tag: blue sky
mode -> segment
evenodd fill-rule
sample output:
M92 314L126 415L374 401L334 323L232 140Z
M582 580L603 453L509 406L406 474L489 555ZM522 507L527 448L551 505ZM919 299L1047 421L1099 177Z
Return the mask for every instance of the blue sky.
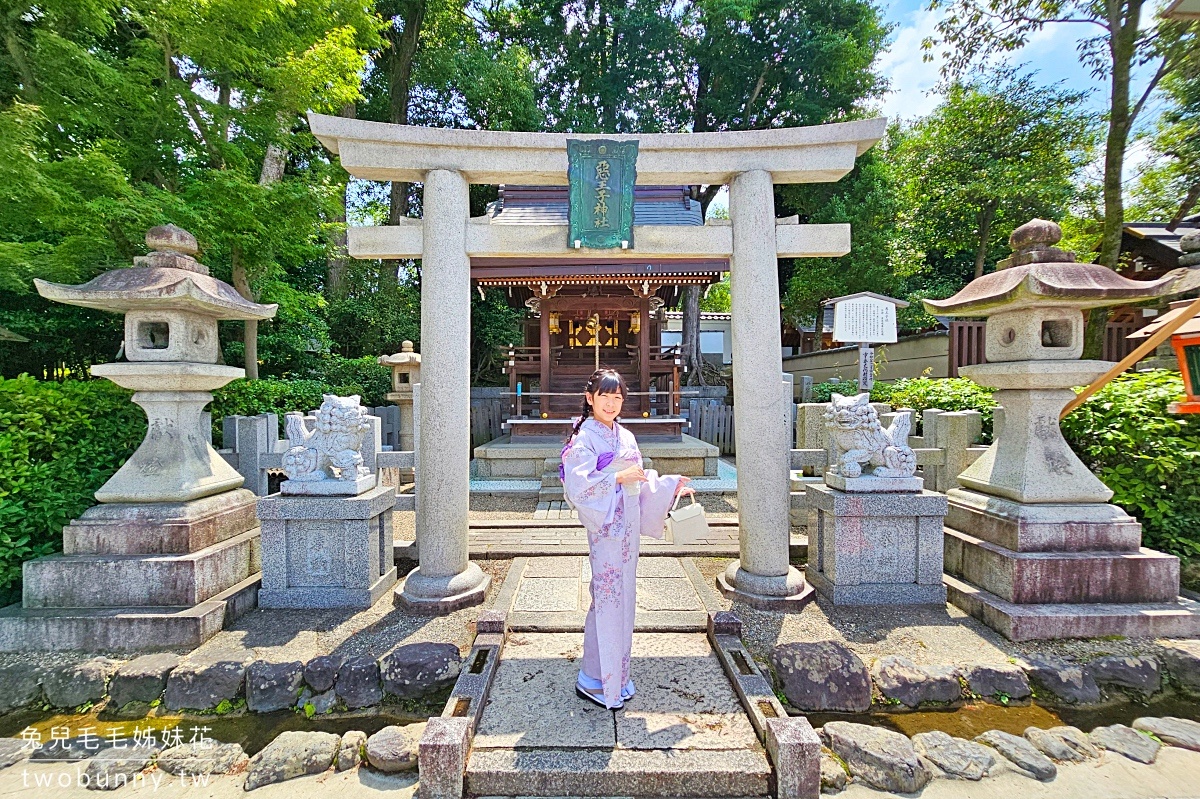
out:
M880 2L886 20L894 25L889 51L879 61L880 72L890 80L892 90L882 103L881 112L890 118L900 117L909 120L929 113L941 99L931 91L939 79L940 59L930 63L922 62L921 41L934 32L936 23L942 12L925 11L927 3L919 0L898 0L890 3ZM1062 81L1067 88L1090 92L1087 103L1099 114L1107 110L1108 79L1097 80L1079 63L1076 45L1079 39L1094 35L1100 29L1086 24L1056 24L1046 26L1012 57L1013 63L1025 65L1026 69L1036 70L1039 81L1047 84ZM1125 169L1126 181L1144 158L1142 145L1133 144L1127 155ZM1154 119L1160 106L1158 98L1151 98L1138 123L1142 127ZM1135 75L1134 92L1140 92L1149 78L1146 69Z

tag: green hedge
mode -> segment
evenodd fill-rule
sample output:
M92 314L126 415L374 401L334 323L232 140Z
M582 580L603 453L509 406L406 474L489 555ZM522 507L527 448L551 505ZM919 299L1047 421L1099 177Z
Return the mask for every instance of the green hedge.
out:
M983 418L983 439L986 443L991 441L993 411L996 406L991 389L983 387L966 378L933 379L927 378L901 379L891 383L876 382L870 392L872 402L888 403L897 408L910 408L919 412L933 407L946 411L979 410ZM812 402L829 402L832 392L852 396L858 394L858 383L850 381L831 381L813 385ZM914 433L920 433L920 416L918 412Z
M1194 415L1174 415L1167 413L1167 404L1184 396L1183 380L1178 372L1159 370L1120 376L1066 418L1062 426L1067 441L1086 464L1114 493L1113 501L1143 523L1143 544L1148 547L1191 558L1200 557L1200 420Z
M24 561L62 550L62 528L95 502L93 494L132 454L145 436L146 420L142 410L130 402L131 393L105 380L88 381L42 382L26 375L0 381L0 602L19 601L21 565Z

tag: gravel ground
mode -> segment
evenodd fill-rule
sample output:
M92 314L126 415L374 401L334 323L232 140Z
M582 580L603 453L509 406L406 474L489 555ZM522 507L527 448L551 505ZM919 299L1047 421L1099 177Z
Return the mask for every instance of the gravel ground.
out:
M717 593L724 608L735 610L743 622L743 638L756 659L765 662L770 649L779 643L836 640L847 645L869 664L873 659L890 654L903 655L922 665L996 663L1035 653L1058 655L1083 660L1106 655L1127 655L1157 652L1160 648L1153 639L1067 640L1015 643L1009 641L951 604L943 608L927 607L882 606L866 608L837 608L819 599L811 603L800 613L781 613L760 611L741 604L736 605ZM695 558L696 565L710 583L732 562L725 558Z

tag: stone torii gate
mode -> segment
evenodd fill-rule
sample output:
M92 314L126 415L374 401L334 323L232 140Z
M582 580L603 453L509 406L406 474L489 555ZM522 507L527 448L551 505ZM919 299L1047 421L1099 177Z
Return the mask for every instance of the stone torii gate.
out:
M782 391L777 259L781 257L836 257L850 251L850 225L801 225L774 218L773 184L837 181L852 169L856 158L884 136L885 118L800 128L735 132L625 136L456 130L405 126L310 114L310 129L352 175L362 179L424 183L424 217L393 226L349 228L347 249L354 258L422 259L421 380L419 468L422 479L415 514L420 566L407 577L400 597L411 606L444 612L483 600L488 579L468 557L470 340L470 258L485 256L595 257L595 251L568 249L568 225L490 225L488 218L469 218L469 184L567 185L567 138L638 140L637 183L645 185L729 184L730 224L699 227L638 226L635 250L604 250L603 255L619 261L658 257L730 259L735 432L738 443L739 557L719 582L726 593L759 607L798 608L812 595L801 574L789 564L789 443L783 420L789 401Z

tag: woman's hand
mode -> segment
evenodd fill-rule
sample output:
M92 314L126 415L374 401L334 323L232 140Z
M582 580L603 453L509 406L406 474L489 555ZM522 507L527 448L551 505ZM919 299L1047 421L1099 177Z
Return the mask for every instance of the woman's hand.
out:
M616 473L616 482L621 485L624 485L648 481L643 469L639 465L634 465Z
M688 485L691 481L691 478L684 476L680 476L675 492L675 497L684 496L694 496L695 490Z

